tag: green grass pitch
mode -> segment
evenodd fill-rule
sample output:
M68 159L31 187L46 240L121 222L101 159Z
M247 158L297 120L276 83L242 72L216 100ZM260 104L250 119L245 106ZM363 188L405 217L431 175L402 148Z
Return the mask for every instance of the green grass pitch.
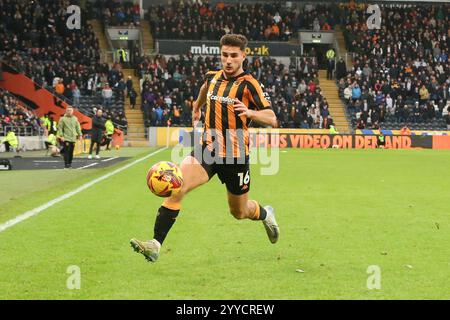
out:
M260 222L235 220L228 212L225 187L215 178L186 197L180 216L165 242L159 261L152 265L129 247L129 238L147 239L152 237L155 214L162 200L152 195L146 187L145 176L149 166L161 160L170 160L170 150L166 150L0 233L0 299L449 299L450 261L450 152L429 150L309 150L287 149L280 153L280 169L277 175L261 176L257 165L252 165L251 198L275 207L281 233L279 243L271 245ZM44 171L0 172L0 224L26 211L36 207L124 164L118 164L113 168L79 171ZM66 284L70 275L66 272L70 265L79 266L81 273L81 289L69 290ZM368 266L380 267L380 289L367 288ZM149 149L134 156L140 157L153 151Z

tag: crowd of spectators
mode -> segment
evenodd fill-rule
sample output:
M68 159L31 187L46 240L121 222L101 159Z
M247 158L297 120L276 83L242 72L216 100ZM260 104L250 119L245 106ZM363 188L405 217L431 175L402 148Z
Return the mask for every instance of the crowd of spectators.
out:
M136 27L140 26L140 11L139 1L125 1L121 2L105 0L97 0L93 9L98 17L101 17L105 26L117 26Z
M445 123L440 119L447 114L447 107L450 102L450 63L449 59L450 29L450 5L419 5L413 6L395 5L397 6L382 6L382 20L381 29L367 30L367 18L364 8L351 10L346 15L346 24L344 34L348 50L354 52L353 67L348 74L337 73L339 90L353 119L353 123L356 128L378 128L385 125L393 127L398 127L405 123L427 124L426 129L435 129L445 127Z
M289 41L299 29L331 30L337 22L335 17L339 17L339 11L337 5L298 5L294 3L289 6L284 5L280 2L272 2L245 4L240 3L234 4L226 4L221 1L212 6L208 1L187 1L179 3L174 2L170 5L150 6L147 13L147 18L150 22L151 32L156 39L218 40L222 35L229 33L237 33L244 34L252 41Z
M32 57L21 54L14 51L8 53L5 59L13 68L28 75L35 83L49 90L62 99L66 100L72 105L81 109L84 113L89 113L93 105L101 105L105 112L111 116L113 122L124 127L128 125L124 114L124 93L125 89L124 76L118 64L114 65L111 69L107 64L98 64L95 69L94 67L82 69L78 72L80 65L64 62L59 64L53 61L47 62L34 61Z
M11 128L18 133L26 135L33 135L39 133L40 124L39 120L32 111L28 109L16 98L5 90L0 89L0 134L1 136L5 135L7 128Z
M0 0L0 44L3 51L10 52L14 49L21 52L26 53L38 61L53 61L56 63L73 63L83 66L90 66L99 61L99 44L96 38L91 25L87 23L86 19L81 19L81 29L70 30L66 25L68 16L66 10L70 3L69 1L61 0L56 1L40 0L29 2L18 2L10 0Z
M160 55L153 57L141 57L136 66L140 81L142 108L146 126L164 126L168 124L176 126L190 126L192 105L204 80L204 76L209 70L220 70L220 59L216 56L194 56L190 53L176 57L167 57ZM327 101L321 94L316 59L309 57L303 57L298 64L293 61L287 65L268 57L254 57L248 59L243 67L263 84L266 91L271 97L273 108L277 116L280 127L289 128L328 128L332 122Z
M247 69L257 79L263 84L265 89L271 97L273 108L278 120L279 127L284 128L328 128L332 123L332 119L329 112L329 106L327 100L322 96L318 76L318 72L317 59L313 57L302 57L297 65L292 59L290 64L286 65L274 59L268 58L253 57L252 62L248 64Z
M76 107L92 110L92 104L102 104L117 124L126 125L124 118L123 105L124 78L119 66L115 65L111 67L107 64L100 64L100 56L99 43L95 36L92 26L85 19L81 19L81 29L70 30L66 25L68 15L65 9L74 1L60 1L39 0L23 3L7 0L0 0L0 54L7 63L18 71L26 74L39 86L46 88ZM104 98L103 91L106 86L112 88L113 95ZM82 16L88 18L90 11L82 11Z
M382 24L379 30L368 30L366 5L298 5L293 3L290 7L280 3L226 4L220 1L212 5L207 1L182 1L178 3L150 6L147 14L154 38L218 40L225 33L241 33L247 35L250 41L263 40L287 41L300 29L332 29L338 23L344 23L344 35L348 50L353 52L354 57L351 70L347 72L342 60L336 64L336 74L340 93L356 128L379 128L383 123L428 122L436 125L447 112L450 92L449 62L450 22L450 5L382 5ZM143 57L136 51L133 61L141 81L141 92L129 91L119 64L112 67L99 62L99 44L90 25L82 18L82 30L69 30L66 26L67 14L64 9L72 2L61 0L57 1L39 0L27 3L18 3L11 0L0 0L0 50L9 64L30 76L39 85L46 87L81 108L101 105L117 123L126 124L122 102L129 97L135 105L136 95L141 95L146 125L190 125L190 109L207 71L220 69L220 60L213 56L195 57L190 54L173 57ZM281 127L328 128L331 121L326 100L320 93L316 59L302 57L300 65L287 65L268 57L249 57L245 68L264 85L270 96ZM100 0L91 5L94 16L102 16L106 25L140 26L140 9L136 1L123 2Z

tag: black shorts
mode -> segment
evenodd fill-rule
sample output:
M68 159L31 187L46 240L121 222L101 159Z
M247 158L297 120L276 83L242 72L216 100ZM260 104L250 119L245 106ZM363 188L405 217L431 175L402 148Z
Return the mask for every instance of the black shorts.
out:
M241 159L229 159L216 157L204 146L197 145L194 148L190 155L196 159L200 163L207 173L210 180L217 172L217 174L221 182L226 185L227 190L234 195L241 195L250 191L250 175L249 156Z

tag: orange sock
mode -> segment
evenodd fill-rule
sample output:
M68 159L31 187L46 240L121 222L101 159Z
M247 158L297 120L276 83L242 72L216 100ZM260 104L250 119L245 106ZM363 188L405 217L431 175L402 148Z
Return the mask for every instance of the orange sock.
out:
M255 200L248 200L254 203L255 204L255 208L256 208L252 214L251 213L250 219L253 220L259 220L260 218L260 207L259 203Z
M171 210L181 210L181 203L179 202L174 202L169 199L171 198L167 198L167 199L163 201L162 206L163 206Z

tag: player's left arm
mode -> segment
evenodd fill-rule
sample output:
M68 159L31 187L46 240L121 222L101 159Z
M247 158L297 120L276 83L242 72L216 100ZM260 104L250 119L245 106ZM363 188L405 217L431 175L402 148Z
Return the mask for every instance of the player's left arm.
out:
M262 125L270 126L274 128L278 127L278 122L275 114L271 107L271 104L269 95L263 91L262 87L257 82L255 83L251 82L248 86L249 100L250 104L255 107L254 109L247 106L241 101L237 100L234 105L235 109L238 113L238 116L245 116L249 119L258 123Z
M248 108L245 104L238 100L235 101L234 107L237 112L239 117L241 116L245 116L249 119L263 125L270 126L275 128L279 125L277 121L276 116L273 110L269 108L261 110L253 110Z
M81 126L78 120L76 121L76 125L77 139L83 140L82 139L82 135Z

